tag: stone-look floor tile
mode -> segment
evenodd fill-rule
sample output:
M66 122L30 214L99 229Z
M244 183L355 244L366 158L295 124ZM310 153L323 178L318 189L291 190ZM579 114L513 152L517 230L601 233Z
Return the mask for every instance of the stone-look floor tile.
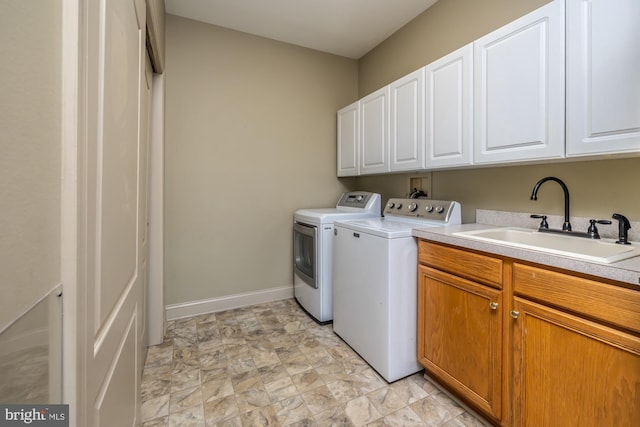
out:
M166 371L155 374L148 373L143 376L141 384L141 400L143 403L149 400L165 395L169 395L171 388L171 372L169 368Z
M406 402L401 399L390 387L384 387L366 395L368 398L378 411L384 415L387 415L400 409L406 406Z
M235 393L240 393L244 392L253 388L263 388L263 383L256 369L252 369L252 370L238 374L230 376L233 386Z
M236 358L228 358L228 370L230 375L235 375L244 373L250 371L255 370L256 367L253 359L248 352L245 356Z
M259 387L255 387L240 393L235 394L240 414L243 414L250 411L270 405L270 401L269 396L262 385Z
M265 389L269 395L271 402L275 403L288 398L294 397L299 395L299 392L290 377L286 377L269 383L264 384Z
M239 415L239 410L237 401L234 395L231 395L220 399L209 401L204 403L204 414L206 425L217 425L221 422L228 419L233 418Z
M326 385L321 386L301 393L307 407L314 415L334 406L339 406L339 402L334 398L332 393Z
M304 356L300 356L281 362L289 374L290 375L294 375L312 369L312 367Z
M170 365L173 354L173 347L164 347L154 346L149 348L146 357L144 370L145 372L153 367Z
M207 402L223 398L234 394L234 389L232 383L231 378L225 376L221 378L206 382L203 382L202 387L202 395L204 402Z
M346 403L360 396L359 390L356 389L351 382L343 380L338 380L333 382L328 383L327 386L336 400L342 403Z
M351 374L349 378L360 391L361 393L366 394L384 387L388 384L383 380L381 380L378 376L371 368L363 372Z
M263 383L269 383L277 380L283 378L289 377L289 375L285 368L280 362L274 364L260 367L256 370L262 379Z
M466 411L458 404L454 401L446 394L442 392L438 392L430 395L435 399L437 405L445 409L454 417L455 417L461 414Z
M280 335L269 338L270 341L275 349L290 348L296 345L296 344L287 333L283 335Z
M304 401L300 395L296 395L282 400L274 404L273 407L276 413L276 417L279 425L286 426L297 423L302 422L306 420L311 421L312 417L311 413L305 404Z
M269 366L280 362L280 359L274 350L269 351L259 352L255 350L251 351L255 367L259 368L260 367Z
M314 369L319 373L321 379L327 384L334 381L343 380L349 380L350 376L345 372L344 367L341 363L338 362L325 365L319 366Z
M228 371L226 363L222 363L211 366L205 368L201 368L200 373L201 382L205 382L210 381L217 379L221 377L228 376Z
M212 423L206 423L206 427L243 427L243 425L242 420L240 416L235 417Z
M389 386L406 404L410 404L423 399L429 395L419 384L413 381L406 379L406 380L394 382Z
M188 368L199 368L200 364L197 347L187 347L185 348L174 348L172 363L172 368L176 370Z
M362 396L348 402L346 405L344 410L346 415L355 426L363 426L379 419L383 416L368 399L366 396Z
M325 384L316 370L312 369L290 376L294 383L300 392L310 390Z
M168 416L163 416L165 417L158 418L145 422L142 423L141 427L168 427L169 423L168 418Z
M170 404L170 415L175 411L181 411L202 405L202 395L201 388L198 386L183 390L171 393Z
M441 427L489 427L490 425L489 423L480 420L469 413L465 412L455 418L444 423Z
M324 348L319 348L312 351L305 353L305 355L310 364L315 367L335 363L335 360L331 356Z
M193 317L194 321L195 320L197 325L214 322L216 322L217 318L216 313L207 313L209 314L198 315Z
M141 410L142 414L142 421L146 421L161 417L167 416L169 415L170 399L170 395L166 394L143 402Z
M408 406L429 426L439 426L448 420L454 418L454 415L450 413L448 409L438 404L438 402L431 395L426 398Z
M216 322L213 323L209 323L203 324L198 325L197 330L197 336L198 342L206 342L215 340L219 338L221 335Z
M202 427L204 424L204 420L203 405L198 405L200 406L190 408L186 410L178 412L171 412L169 416L169 427Z
M354 425L344 412L343 408L339 407L335 407L328 410L315 415L314 419L318 426L325 426L348 427L353 427Z
M240 416L243 426L257 427L276 426L278 425L276 415L273 407L267 406L252 410Z
M182 369L178 369L174 370L171 376L171 392L175 392L181 390L194 387L200 385L200 370L198 367L194 368L188 368L186 367Z
M412 426L479 427L485 425L454 402L420 372L390 385L334 333L331 325L319 325L305 314L294 299L290 299L168 322L164 343L149 348L141 386L143 427L165 427L171 425L225 426L260 425L299 426Z
M427 425L422 420L413 410L408 407L405 407L384 417L384 425L393 426L405 426L407 427L414 426L418 427Z
M295 344L289 347L281 347L275 348L275 352L281 361L285 361L299 357L303 357L304 355L298 348Z

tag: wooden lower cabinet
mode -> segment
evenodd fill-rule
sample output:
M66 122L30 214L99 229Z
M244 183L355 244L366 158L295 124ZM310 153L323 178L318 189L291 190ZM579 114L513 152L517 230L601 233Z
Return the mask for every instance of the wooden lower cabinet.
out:
M502 299L501 291L422 265L419 268L418 298L419 303L418 328L418 341L419 361L433 377L438 379L490 418L500 421L502 406L501 388L502 384L502 317L501 313Z
M640 289L619 283L575 274L506 258L420 240L418 294L418 358L429 374L494 424L519 427L613 427L640 426ZM500 283L491 272L499 270L503 276Z
M640 339L636 336L607 327L549 307L516 297L513 310L517 317L514 321L514 425L535 427L540 426L615 427L640 425Z

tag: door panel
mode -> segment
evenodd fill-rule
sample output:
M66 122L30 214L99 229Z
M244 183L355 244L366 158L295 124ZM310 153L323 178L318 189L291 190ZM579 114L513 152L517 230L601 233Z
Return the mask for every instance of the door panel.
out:
M139 424L139 384L143 356L145 271L147 248L146 228L147 224L148 114L149 87L145 73L145 2L141 0L102 0L86 2L87 54L87 116L86 167L83 171L87 195L84 215L86 222L86 298L81 308L86 319L83 381L86 385L86 426L130 426Z
M99 218L96 245L99 261L96 267L99 279L96 306L97 321L94 327L99 327L110 313L126 287L137 279L137 213L138 109L138 90L140 54L138 27L133 3L125 1L114 2L106 1L103 5L104 9L101 38L103 73L99 87L103 107L98 118L98 202L96 209Z

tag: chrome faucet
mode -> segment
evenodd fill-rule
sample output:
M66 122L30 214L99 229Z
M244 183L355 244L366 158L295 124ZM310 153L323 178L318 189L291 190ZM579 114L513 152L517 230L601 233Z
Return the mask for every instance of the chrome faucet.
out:
M564 222L561 230L568 232L572 230L571 225L569 219L569 205L570 201L568 188L563 181L558 178L554 177L545 177L538 181L535 185L532 192L530 199L533 200L537 200L537 193L539 189L542 184L548 181L554 181L558 183L562 188L564 193Z

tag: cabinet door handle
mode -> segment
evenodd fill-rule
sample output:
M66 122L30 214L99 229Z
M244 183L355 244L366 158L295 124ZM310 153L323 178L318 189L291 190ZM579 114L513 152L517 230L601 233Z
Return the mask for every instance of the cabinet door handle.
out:
M497 302L490 302L490 309L493 310L497 310L497 309L499 305Z
M515 319L517 319L519 316L520 312L515 310L512 310L510 313L511 317Z

